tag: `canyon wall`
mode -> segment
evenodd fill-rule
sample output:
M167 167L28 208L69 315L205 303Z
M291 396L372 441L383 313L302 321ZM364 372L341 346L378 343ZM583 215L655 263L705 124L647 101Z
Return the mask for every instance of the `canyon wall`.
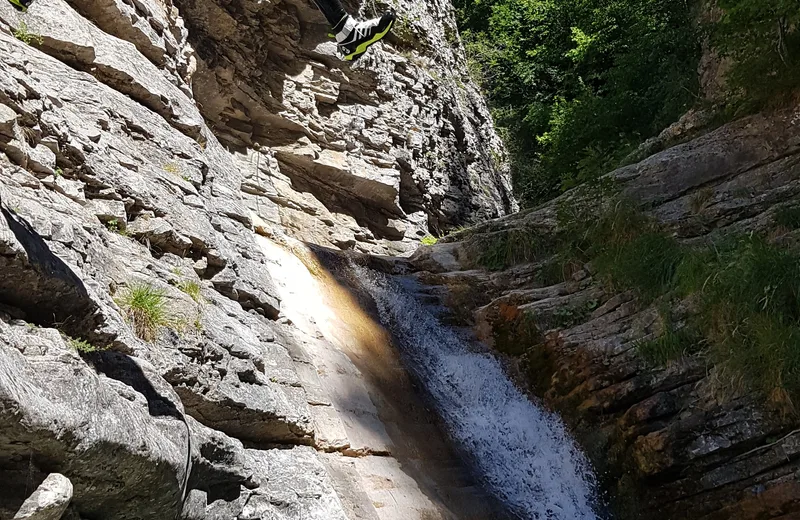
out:
M165 519L183 510L183 518L450 518L450 506L481 510L480 494L454 458L441 449L440 472L453 478L421 478L417 454L405 448L377 389L350 358L361 344L342 332L332 333L308 309L324 309L324 291L309 281L318 270L301 241L380 254L409 253L424 235L515 210L502 148L483 100L469 78L448 2L400 3L397 36L371 50L355 68L337 61L322 18L310 1L37 0L25 14L0 1L0 482L0 517L11 517L42 481L46 484L37 497L72 497L66 518ZM422 414L412 425L429 440L442 436L433 418ZM293 283L309 289L291 304ZM409 406L417 406L415 392L406 382Z

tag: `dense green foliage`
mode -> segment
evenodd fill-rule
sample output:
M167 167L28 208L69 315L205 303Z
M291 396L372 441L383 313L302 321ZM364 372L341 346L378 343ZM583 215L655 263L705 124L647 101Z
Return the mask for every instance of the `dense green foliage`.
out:
M735 63L728 77L734 96L731 107L737 114L761 108L766 105L780 103L785 95L800 83L800 4L795 0L720 0L719 5L725 10L722 19L713 29L714 45Z
M678 118L694 101L699 46L693 23L694 12L687 0L456 0L462 29L474 69L483 71L481 80L491 102L497 123L504 131L515 169L517 195L529 203L538 202L615 166L644 139L650 137Z
M719 0L720 12L700 0L455 0L473 74L487 92L497 124L510 150L517 196L527 205L533 205L622 164L644 140L657 134L693 106L700 105L698 69L702 41L709 37L715 49L731 60L725 102L719 107L733 117L775 102L800 82L800 4L795 0Z

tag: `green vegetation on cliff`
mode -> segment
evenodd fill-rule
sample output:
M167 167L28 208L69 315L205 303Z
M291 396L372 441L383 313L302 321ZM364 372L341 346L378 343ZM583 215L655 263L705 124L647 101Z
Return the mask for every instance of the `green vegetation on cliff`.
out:
M124 311L126 317L131 324L137 336L146 341L155 341L161 328L167 326L171 323L168 311L166 295L164 291L147 284L135 284L126 290L116 301Z
M689 354L701 353L727 376L727 386L758 390L785 409L800 411L800 345L800 252L761 235L720 236L698 245L686 245L677 240L665 229L635 206L611 194L609 190L585 189L577 196L560 204L556 238L544 238L519 229L493 235L495 243L480 242L484 251L502 251L502 256L479 256L476 261L488 269L506 268L518 263L539 260L543 265L540 275L542 284L547 285L570 280L573 273L588 263L595 278L608 288L609 293L631 291L643 305L657 304L664 330L658 337L642 340L638 346L639 353L650 363L660 365ZM798 206L788 206L775 211L776 234L797 227ZM680 300L686 302L691 310L677 323L671 311ZM546 255L536 245L545 242L551 245Z
M700 104L698 66L703 40L711 41L715 49L732 61L726 107L732 116L761 107L800 82L800 30L800 5L794 0L720 0L721 15L698 0L454 0L472 69L489 97L494 116L510 150L517 196L527 205L533 205L618 166L646 139L656 135L690 108Z
M760 109L769 104L783 103L784 99L800 82L800 4L795 0L720 0L719 4L724 13L720 21L712 29L712 44L734 64L728 78L731 97L728 109L735 114Z
M701 50L693 23L694 11L684 0L607 1L602 0L456 0L468 53L483 73L481 80L492 105L497 124L502 128L513 159L517 195L529 204L550 198L561 190L605 172L617 164L643 140L656 134L692 105L697 88L695 71Z
M641 344L640 351L647 360L660 364L703 347L710 360L750 387L763 392L781 404L800 403L800 254L760 235L730 236L713 239L706 244L692 247L680 243L654 221L646 217L632 205L618 201L605 203L606 210L597 215L596 206L577 204L577 220L561 219L563 254L576 256L582 262L591 262L599 278L615 291L632 290L645 305L658 298L662 299L661 315L665 330L661 337ZM693 311L682 327L676 327L671 320L669 302L677 298L689 301ZM777 212L776 221L792 211L785 209ZM576 241L582 246L575 249Z

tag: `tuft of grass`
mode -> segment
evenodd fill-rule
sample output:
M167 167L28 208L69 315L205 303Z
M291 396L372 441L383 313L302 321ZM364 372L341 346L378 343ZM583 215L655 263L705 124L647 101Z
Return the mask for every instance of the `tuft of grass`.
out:
M619 199L613 194L614 186L606 183L599 183L582 195L560 203L557 212L559 250L565 258L585 262L592 260L607 248L629 241L652 227L652 223L646 218L635 204L627 200Z
M541 236L531 229L518 228L494 234L487 237L483 237L471 245L477 252L477 264L489 270L494 271L502 270L512 266L532 261L544 253L547 245Z
M633 203L623 200L614 200L605 204L577 201L559 208L559 260L562 266L592 262L598 273L614 290L632 290L646 303L673 288L675 271L682 258L683 251L678 242L658 228L655 222L645 216Z
M145 283L134 285L127 289L117 301L118 305L122 308L136 335L146 341L151 342L156 339L161 328L170 324L164 291Z
M616 290L634 290L643 302L649 302L670 290L674 286L676 270L682 259L683 251L675 239L657 231L649 231L618 244L613 244L599 255L595 262L598 271Z
M127 237L128 233L126 229L122 226L118 220L114 219L106 222L106 228L110 231L119 235Z
M421 244L423 245L430 246L434 245L438 242L437 238L431 235L427 235L421 239Z
M568 278L568 271L569 267L563 260L560 255L556 255L555 257L542 264L538 276L538 280L541 286L545 287L559 284L565 282Z
M168 162L163 165L162 168L165 172L175 175L180 175L181 170L180 165L174 162Z
M694 214L700 213L714 197L714 193L712 189L707 187L700 190L693 194L690 198L690 208Z
M469 235L470 226L463 225L452 229L447 232L447 236L456 237L460 236L465 237Z
M43 45L43 36L30 30L25 21L21 21L18 27L12 31L13 36L27 45L34 45L39 46Z
M202 301L201 288L199 284L195 281L187 280L188 281L183 281L178 284L178 288L183 292L189 296L196 302L200 303Z
M777 209L774 220L777 225L792 230L800 229L800 206L785 206Z
M84 340L80 339L68 338L68 342L71 347L81 353L91 353L100 351L105 349L94 345Z
M698 351L702 344L702 340L695 331L687 327L677 328L667 321L664 333L657 338L640 341L636 343L635 348L648 364L655 366L662 366Z

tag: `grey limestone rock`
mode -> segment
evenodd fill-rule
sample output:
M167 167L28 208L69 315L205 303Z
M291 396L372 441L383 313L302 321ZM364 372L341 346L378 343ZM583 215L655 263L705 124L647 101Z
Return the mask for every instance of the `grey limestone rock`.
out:
M54 473L47 476L37 489L23 504L14 516L13 520L60 520L68 506L73 494L73 487L69 479L58 473Z

